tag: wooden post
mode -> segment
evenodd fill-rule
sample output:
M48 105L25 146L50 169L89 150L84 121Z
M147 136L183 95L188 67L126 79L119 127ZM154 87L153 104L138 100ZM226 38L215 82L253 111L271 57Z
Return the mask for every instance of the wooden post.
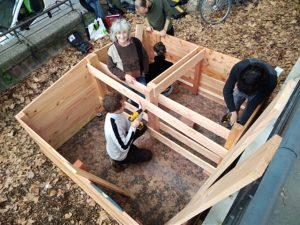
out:
M147 100L153 104L157 106L158 106L158 98L154 96L153 87L152 89L153 84L149 84L147 88L146 87L145 96L146 100ZM150 127L156 131L158 131L160 129L159 124L159 118L154 114L150 112L148 112L148 121L149 127Z
M142 43L143 41L143 24L136 24L135 37L138 38Z
M107 85L99 80L100 79L97 79L93 76L91 76L94 82L97 89L97 91L99 95L99 100L101 105L102 105L102 101L105 95L108 91ZM93 53L92 53L88 55L86 59L87 59L87 63L90 64L99 69L100 67L100 63L98 59L97 54Z

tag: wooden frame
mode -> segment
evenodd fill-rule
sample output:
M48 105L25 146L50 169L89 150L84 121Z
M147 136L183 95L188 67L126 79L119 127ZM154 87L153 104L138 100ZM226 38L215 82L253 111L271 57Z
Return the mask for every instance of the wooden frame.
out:
M151 82L146 87L138 83L128 86L146 95L146 100L126 87L123 82L110 73L106 65L106 56L109 45L105 46L96 52L87 56L73 68L19 113L16 118L24 128L40 147L42 152L50 159L99 204L120 223L133 225L138 223L133 219L100 189L91 183L88 179L102 183L104 188L110 188L124 195L129 195L128 191L99 179L92 174L79 170L59 154L56 150L95 116L97 112L102 111L101 101L109 88L113 88L129 98L141 102L147 112L144 116L150 127L149 131L151 135L206 171L210 175L208 179L185 208L169 221L168 224L181 224L223 198L251 182L261 175L267 164L263 162L258 172L253 175L247 160L244 167L235 169L232 173L237 175L241 174L246 175L238 179L234 179L228 174L217 182L215 182L228 167L243 151L264 128L269 121L277 117L287 101L295 84L290 84L272 103L234 147L230 151L209 139L159 107L158 104L162 105L223 138L227 139L230 134L229 130L170 99L160 94L167 87L177 81L195 94L201 94L210 99L217 102L222 101L221 90L230 68L239 60L222 54L170 36L162 38L155 33L143 35L139 27L137 34L142 41L152 60L151 50L154 43L160 40L164 42L168 50L167 58L175 64ZM253 156L251 160L258 158L270 160L279 142L279 138L275 136L274 141L263 146L261 152ZM164 133L167 133L202 156L200 157L168 138ZM229 178L234 180L228 190L224 186ZM222 187L223 191L217 198L213 194ZM126 103L126 108L131 111L137 110L132 106Z

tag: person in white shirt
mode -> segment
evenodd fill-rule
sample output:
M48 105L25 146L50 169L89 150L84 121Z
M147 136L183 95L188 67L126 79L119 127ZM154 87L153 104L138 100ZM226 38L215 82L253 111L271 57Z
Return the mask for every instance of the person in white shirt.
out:
M141 121L141 118L138 118L131 122L123 115L125 104L125 100L120 93L109 93L104 97L103 104L104 108L107 112L105 120L104 130L106 142L106 150L108 154L112 161L112 165L115 171L119 172L124 169L124 164L128 164L144 162L151 160L152 156L152 151L145 149L140 149L132 143L139 137L144 134L147 129L145 124L141 130L137 129Z

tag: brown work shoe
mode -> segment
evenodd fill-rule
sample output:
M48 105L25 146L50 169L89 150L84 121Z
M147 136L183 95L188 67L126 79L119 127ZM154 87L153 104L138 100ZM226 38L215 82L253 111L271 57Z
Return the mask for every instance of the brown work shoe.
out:
M119 172L123 171L126 167L125 165L122 165L113 160L110 160L111 162L112 167L115 172Z

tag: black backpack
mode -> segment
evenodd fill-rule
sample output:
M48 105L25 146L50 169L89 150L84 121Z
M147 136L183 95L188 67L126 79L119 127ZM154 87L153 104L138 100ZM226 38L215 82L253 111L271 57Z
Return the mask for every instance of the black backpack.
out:
M74 31L68 35L68 41L69 43L83 54L85 54L89 52L93 47L93 46L90 42L86 41L84 41L80 32L76 31Z

